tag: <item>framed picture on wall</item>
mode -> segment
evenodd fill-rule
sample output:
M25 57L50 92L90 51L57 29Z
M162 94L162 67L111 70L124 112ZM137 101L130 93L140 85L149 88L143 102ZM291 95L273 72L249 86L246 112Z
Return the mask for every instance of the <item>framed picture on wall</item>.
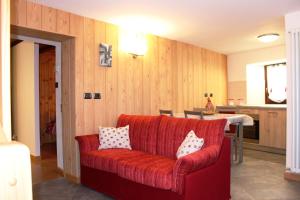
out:
M101 43L99 47L100 59L100 64L101 66L110 67L112 66L112 45L107 44L103 43Z

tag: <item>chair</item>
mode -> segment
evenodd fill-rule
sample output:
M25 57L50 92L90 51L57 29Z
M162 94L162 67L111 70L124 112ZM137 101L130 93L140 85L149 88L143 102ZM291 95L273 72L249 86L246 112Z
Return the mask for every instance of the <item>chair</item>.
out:
M173 117L174 115L172 110L161 110L160 108L159 113L160 111L160 115L167 115Z
M203 112L201 111L192 111L184 110L185 119L186 118L191 118L189 116L191 115L199 117L199 119L203 119Z
M206 108L201 108L195 107L194 106L193 111L196 111L201 112L206 111Z
M225 136L231 138L231 160L233 160L233 154L235 158L234 160L237 161L238 147L238 141L239 143L238 136L238 125L230 124L229 129L228 131L225 131ZM237 112L233 111L229 111L220 110L219 113L228 114L234 114ZM234 153L233 151L234 148Z

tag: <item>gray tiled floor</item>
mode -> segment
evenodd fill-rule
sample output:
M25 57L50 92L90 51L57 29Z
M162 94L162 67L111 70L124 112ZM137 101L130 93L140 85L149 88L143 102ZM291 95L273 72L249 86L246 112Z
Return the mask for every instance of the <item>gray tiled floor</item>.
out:
M232 166L232 181L231 188L232 200L300 200L300 183L287 181L283 179L283 175L285 168L285 157L280 155L272 154L249 150L245 150L244 163ZM112 200L112 199L85 187L67 182L65 179L62 178L34 185L34 200L60 200L64 199L71 200Z
M285 169L285 157L280 155L273 154L260 152L256 151L246 150L244 163L240 165L234 165L232 168L232 185L231 183L232 192L231 192L233 200L300 200L300 183L287 181L283 177Z

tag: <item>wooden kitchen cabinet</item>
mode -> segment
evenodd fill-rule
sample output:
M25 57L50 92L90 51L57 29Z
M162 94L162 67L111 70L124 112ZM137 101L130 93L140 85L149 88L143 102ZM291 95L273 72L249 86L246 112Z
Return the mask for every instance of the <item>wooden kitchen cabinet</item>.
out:
M259 114L259 110L257 109L246 109L242 108L244 109L238 109L238 113L244 114L248 114L252 115L255 114Z
M259 144L264 146L277 148L284 149L286 148L286 110L268 109L263 109L259 111L260 131L260 133Z

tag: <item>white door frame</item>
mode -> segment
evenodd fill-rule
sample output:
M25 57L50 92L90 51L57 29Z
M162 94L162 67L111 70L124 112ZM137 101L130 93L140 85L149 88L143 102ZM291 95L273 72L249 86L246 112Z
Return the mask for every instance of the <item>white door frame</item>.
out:
M0 20L0 27L1 31L0 36L1 42L0 46L1 50L1 58L0 60L2 68L0 69L1 71L1 86L2 92L1 90L2 105L0 105L2 108L2 113L0 113L2 120L2 124L0 123L0 127L2 125L3 131L8 141L11 141L11 84L10 57L10 5L10 1L8 0L1 0L0 5L0 11L1 15Z
M27 41L54 46L55 46L55 67L56 75L55 80L58 84L58 88L56 88L56 132L57 154L57 162L58 168L63 169L63 157L62 128L62 112L61 107L62 103L61 94L61 43L59 42L30 37L19 35L11 35L11 38ZM39 108L39 101L36 101L36 105L34 107ZM38 131L39 135L38 140L40 139L40 129L38 129ZM36 120L36 123L39 123L39 114L38 116L38 120ZM40 145L40 140L36 144ZM37 80L37 83L39 83L39 80Z

